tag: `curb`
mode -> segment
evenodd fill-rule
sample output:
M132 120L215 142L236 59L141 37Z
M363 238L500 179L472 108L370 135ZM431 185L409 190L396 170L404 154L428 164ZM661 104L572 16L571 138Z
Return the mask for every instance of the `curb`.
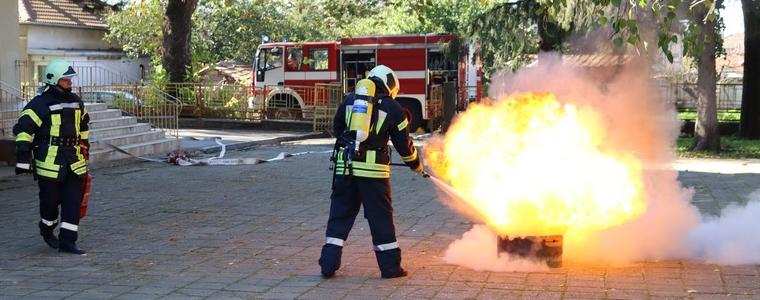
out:
M276 145L285 142L319 138L323 138L330 137L329 133L323 132L321 133L313 133L293 136L281 137L255 141L234 143L225 145L226 150L239 150L258 146L271 145ZM222 146L214 145L191 150L187 152L199 152L207 154L219 152Z

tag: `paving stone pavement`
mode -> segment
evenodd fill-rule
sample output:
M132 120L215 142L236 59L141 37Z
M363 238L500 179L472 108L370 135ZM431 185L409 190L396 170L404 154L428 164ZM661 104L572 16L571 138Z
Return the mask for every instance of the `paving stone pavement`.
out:
M544 272L478 272L444 263L441 258L448 245L471 227L471 223L437 202L432 184L401 167L394 167L392 180L399 240L403 250L404 266L411 272L409 277L385 280L379 278L367 223L359 217L344 252L343 267L334 279L321 279L317 264L329 207L330 177L328 154L314 154L266 164L224 167L179 167L153 163L138 163L94 170L95 180L89 215L81 222L79 245L90 252L85 256L63 255L49 249L38 235L37 187L29 176L0 179L0 299L197 299L367 299L388 298L455 299L660 299L677 298L700 299L760 299L760 265L722 266L689 261L640 262L619 266L566 263L562 268ZM706 214L716 214L729 203L747 201L742 197L760 186L760 174L724 174L690 171L681 173L681 182L696 189L695 204ZM229 152L228 157L272 157L281 151L330 150L330 146L315 141Z

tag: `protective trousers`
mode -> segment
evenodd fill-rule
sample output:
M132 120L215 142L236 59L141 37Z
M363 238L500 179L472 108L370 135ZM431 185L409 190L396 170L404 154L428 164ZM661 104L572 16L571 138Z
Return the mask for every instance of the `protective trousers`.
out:
M326 242L323 247L319 261L323 274L331 274L339 269L343 245L349 234L362 204L364 207L364 216L368 220L377 261L383 277L390 277L401 272L401 251L396 239L391 195L390 182L389 178L366 178L351 176L337 176L331 198L330 214L326 231Z
M60 172L65 172L62 181L44 178L40 176L38 181L39 191L41 220L39 224L41 236L51 236L57 224L59 212L58 206L60 205L61 209L60 211L61 219L59 240L62 245L69 246L73 246L77 239L78 235L78 230L80 207L83 191L83 182L84 178L80 177L73 173L67 165L63 165Z

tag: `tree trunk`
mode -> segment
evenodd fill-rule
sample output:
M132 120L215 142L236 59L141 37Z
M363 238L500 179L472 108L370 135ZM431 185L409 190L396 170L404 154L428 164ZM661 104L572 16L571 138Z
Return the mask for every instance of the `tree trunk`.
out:
M745 34L744 41L744 62L741 115L740 128L740 136L753 139L760 139L760 31L760 0L742 0L742 10L743 8Z
M699 23L702 30L697 40L703 42L704 48L699 56L698 65L698 79L697 84L698 96L697 115L694 138L690 150L701 150L720 151L720 138L718 128L716 86L716 67L715 63L716 49L716 25L714 21L706 20L707 8L701 5L694 10L693 21Z
M163 34L163 66L169 74L170 82L183 82L186 78L186 68L190 63L190 42L192 23L192 15L197 6L197 0L168 0L162 28Z

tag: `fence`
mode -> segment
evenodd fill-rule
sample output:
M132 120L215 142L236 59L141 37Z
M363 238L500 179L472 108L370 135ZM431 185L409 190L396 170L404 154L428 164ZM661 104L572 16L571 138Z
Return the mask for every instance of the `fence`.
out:
M72 79L74 86L97 86L117 84L120 85L127 85L138 84L142 78L133 77L110 69L105 64L101 64L96 61L72 61L72 66L78 75ZM24 60L16 60L15 65L16 71L22 86L35 86L41 82L40 74L45 71L43 63L36 64L32 61Z
M694 83L664 83L659 86L663 97L670 104L675 105L678 111L696 111L698 100L698 86ZM716 89L717 97L717 109L720 111L737 111L741 109L742 84L718 84Z
M172 84L171 84L166 87L166 93L175 95L184 106L180 116L204 119L218 119L248 121L277 120L285 120L303 122L311 122L315 131L325 130L331 126L332 116L326 119L325 114L334 114L335 110L342 99L341 85L337 84L317 84L313 86L269 86L254 90L247 86L235 85Z
M109 85L107 86L89 86L75 87L74 92L80 95L83 101L90 102L106 103L111 107L120 109L123 115L136 117L139 122L148 123L153 129L162 130L171 136L178 138L179 120L179 115L182 110L182 103L175 98L170 96L163 91L153 87L136 85Z
M342 89L340 84L317 84L315 87L315 95L313 119L313 131L318 132L326 131L330 132L332 129L334 117L339 107L342 103L343 97Z
M169 84L163 89L167 94L174 95L183 106L180 117L191 117L203 119L253 120L262 120L263 106L250 91L250 87L239 85L208 85L200 84L184 83L182 84Z

